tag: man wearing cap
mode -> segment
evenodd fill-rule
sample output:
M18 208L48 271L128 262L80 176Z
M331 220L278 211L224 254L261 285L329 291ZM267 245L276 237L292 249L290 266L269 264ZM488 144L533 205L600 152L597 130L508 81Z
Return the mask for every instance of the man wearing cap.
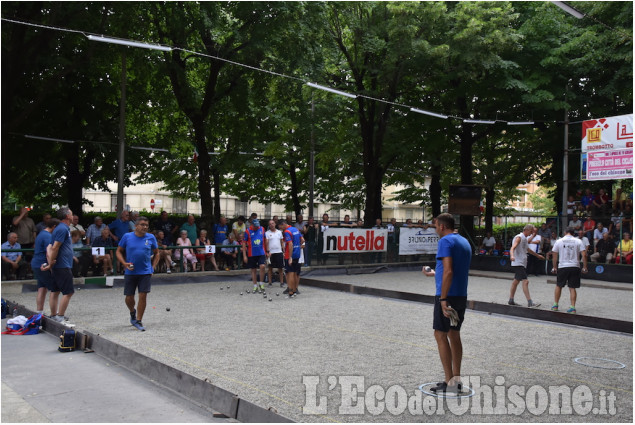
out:
M258 219L254 219L249 227L245 230L244 239L243 259L251 270L252 279L254 286L254 292L259 289L264 290L264 279L266 259L266 252L268 249L267 241L265 235L265 229L261 227ZM261 274L259 274L260 280L257 281L257 268Z

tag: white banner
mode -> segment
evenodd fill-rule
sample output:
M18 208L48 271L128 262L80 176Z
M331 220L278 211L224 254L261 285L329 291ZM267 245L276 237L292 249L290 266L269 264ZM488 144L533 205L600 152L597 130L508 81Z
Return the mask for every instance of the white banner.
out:
M582 126L582 152L603 151L622 149L633 148L633 114L583 121Z
M387 237L388 233L387 229L356 229L334 228L329 228L324 233L324 242L323 253L349 253L372 252L385 252L387 249Z
M399 255L435 254L436 254L439 237L434 228L423 229L421 228L405 228L400 228L399 247Z

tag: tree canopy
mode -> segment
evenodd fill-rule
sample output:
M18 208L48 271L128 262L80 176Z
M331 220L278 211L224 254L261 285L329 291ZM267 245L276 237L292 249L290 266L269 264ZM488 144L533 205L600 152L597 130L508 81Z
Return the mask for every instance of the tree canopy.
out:
M281 203L299 213L308 203L310 151L315 150L317 200L362 210L367 225L382 215L382 189L390 183L404 186L397 199L429 205L438 214L449 183L479 184L485 186L487 219L515 186L537 176L558 203L562 177L562 123L567 109L570 121L632 113L632 2L576 2L575 6L588 16L578 21L549 2L480 2L2 2L2 194L29 204L69 204L73 210L82 210L82 189L99 188L116 179L122 56L126 55L126 176L140 173L144 182L160 181L176 195L201 200L204 216L211 221L219 216L221 191L246 200ZM86 33L171 46L168 52L91 42ZM308 81L358 96L353 99L306 86ZM532 121L535 125L512 129L504 121ZM494 124L469 124L465 119L492 120ZM579 157L571 155L571 169L577 169ZM135 150L130 146L153 148L157 151ZM410 108L441 114L435 117ZM430 187L422 186L427 177L432 179Z

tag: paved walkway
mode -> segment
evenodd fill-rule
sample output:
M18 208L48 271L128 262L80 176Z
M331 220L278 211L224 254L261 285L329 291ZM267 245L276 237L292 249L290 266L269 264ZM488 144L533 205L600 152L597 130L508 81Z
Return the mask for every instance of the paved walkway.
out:
M95 353L86 354L81 351L62 353L57 350L60 338L44 333L25 336L2 335L2 386L1 419L3 423L39 423L43 422L66 423L123 422L152 423L187 423L228 422L228 420L213 417L213 413L182 398L167 389L158 386ZM2 329L6 327L6 318L2 322Z
M490 386L469 401L467 413L455 410L446 401L421 395L418 386L439 380L443 375L431 326L432 306L424 304L303 287L297 299L284 299L278 286L269 290L272 300L245 292L251 286L245 274L238 281L206 279L197 283L184 283L184 276L155 280L144 321L147 331L139 332L129 325L121 287L80 290L74 295L67 313L77 326L225 389L264 408L272 408L285 417L302 422L618 422L633 422L633 337L628 335L470 311L461 333L464 346L463 375ZM584 288L580 291L579 310L632 321L632 291L601 288ZM419 271L407 272L402 271L367 275L328 276L339 281L427 293L433 289L433 279L423 277ZM472 277L469 292L488 301L506 302L510 279ZM2 286L3 297L33 308L36 293ZM531 290L535 300L549 305L553 285L532 276ZM569 392L577 404L571 411L555 409L559 402L548 396L553 385ZM580 356L618 361L626 367L612 370L582 365L573 361ZM506 403L494 412L480 411L479 405L487 402L487 391L497 388ZM352 380L360 391L356 402L348 396ZM69 355L48 351L45 362ZM585 397L588 391L591 401L580 408L580 394ZM385 403L385 395L397 403L394 409ZM522 395L508 395L511 390L522 389ZM615 363L593 360L611 368ZM96 354L71 353L72 357ZM539 398L537 407L529 395ZM117 410L116 402L105 409ZM616 410L603 408L610 402Z

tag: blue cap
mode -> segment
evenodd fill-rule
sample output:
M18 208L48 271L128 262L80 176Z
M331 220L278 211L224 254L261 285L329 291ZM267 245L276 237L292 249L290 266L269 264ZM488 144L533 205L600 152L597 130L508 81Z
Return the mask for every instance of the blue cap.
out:
M253 226L256 227L260 227L260 223L258 219L254 219L252 222Z

